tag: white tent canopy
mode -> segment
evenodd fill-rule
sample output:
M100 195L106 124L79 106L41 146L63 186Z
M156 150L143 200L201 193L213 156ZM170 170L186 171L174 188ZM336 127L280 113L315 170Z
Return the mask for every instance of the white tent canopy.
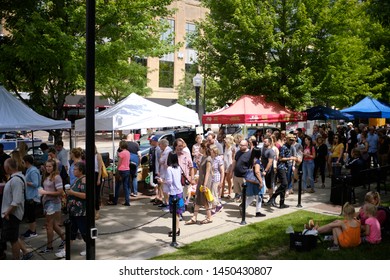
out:
M198 114L193 110L177 103L168 107L168 110L173 114L180 117L183 121L186 121L195 125L199 125L200 123Z
M96 114L95 115L95 130L125 130L147 128L172 127L175 126L186 126L197 125L194 122L186 119L182 119L182 117L168 108L146 99L134 93L133 93L112 107ZM85 131L85 118L76 120L75 125L75 131ZM197 124L199 124L199 120L197 120Z
M55 120L51 119L38 114L29 107L19 100L5 89L4 87L0 85L0 132L17 131L33 131L37 130L60 129L64 129L71 128L71 121Z

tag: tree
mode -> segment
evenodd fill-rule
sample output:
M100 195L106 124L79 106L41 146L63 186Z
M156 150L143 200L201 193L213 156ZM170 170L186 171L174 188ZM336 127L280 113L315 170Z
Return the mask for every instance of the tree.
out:
M26 91L31 93L29 105L42 114L51 115L53 108L56 112L56 118L61 119L63 115L62 109L66 96L74 94L85 87L85 22L86 12L85 1L55 0L34 1L30 0L0 0L0 17L5 20L5 28L9 33L5 37L0 46L0 80L13 92ZM175 46L159 38L167 27L156 18L169 16L171 12L166 8L173 0L145 0L123 1L96 0L96 74L97 88L102 90L105 97L111 97L117 101L134 91L143 94L147 94L146 81L146 67L129 61L134 57L161 56L166 53L174 51Z
M194 43L199 52L199 63L206 75L213 78L219 86L213 93L208 92L221 107L229 100L234 100L243 94L264 94L270 100L276 101L293 109L302 109L316 102L342 107L351 104L359 95L373 95L377 97L384 85L380 80L384 71L379 67L383 60L384 47L370 48L370 38L382 32L382 27L365 13L366 4L356 0L238 0L217 1L213 0L205 0L201 2L211 10L205 21L198 23L198 36Z

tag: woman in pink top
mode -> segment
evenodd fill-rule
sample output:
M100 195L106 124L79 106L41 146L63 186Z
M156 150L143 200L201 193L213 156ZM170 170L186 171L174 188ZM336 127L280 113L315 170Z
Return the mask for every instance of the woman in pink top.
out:
M130 166L130 153L128 150L128 145L126 141L122 140L119 145L120 152L118 154L118 171L120 176L120 180L117 180L116 184L115 185L115 194L114 199L111 205L116 205L118 201L119 191L121 183L123 183L124 192L125 196L125 201L124 206L130 206L129 193L129 188Z
M302 191L305 192L307 191L307 182L309 182L310 189L308 192L314 193L314 178L313 180L314 172L314 160L316 156L315 148L312 141L312 138L308 136L307 135L304 139L304 144L302 170L303 171L302 178Z

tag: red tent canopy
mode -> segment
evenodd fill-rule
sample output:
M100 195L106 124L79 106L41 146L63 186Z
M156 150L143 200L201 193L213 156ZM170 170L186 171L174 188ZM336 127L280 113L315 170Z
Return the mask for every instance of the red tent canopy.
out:
M275 102L267 102L264 96L259 96L243 95L229 107L214 113L206 114L202 116L202 124L246 124L267 123L290 122L305 121L308 115L304 112L295 112L288 109Z

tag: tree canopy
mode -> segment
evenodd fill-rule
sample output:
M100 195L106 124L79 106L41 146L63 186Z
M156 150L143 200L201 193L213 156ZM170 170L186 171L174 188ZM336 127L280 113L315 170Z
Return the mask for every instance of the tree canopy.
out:
M202 4L211 10L206 19L198 24L198 35L193 44L199 52L199 64L205 75L215 81L216 87L207 91L207 98L213 98L219 106L244 94L265 95L270 100L276 101L293 109L303 109L314 104L325 104L343 107L351 104L365 95L371 95L378 98L382 95L386 82L383 78L387 70L384 57L386 50L383 44L372 45L376 38L383 36L384 30L379 21L367 14L369 3L356 0L229 0L222 1L213 0L202 0Z
M62 118L62 109L66 96L73 94L85 88L85 53L86 7L85 1L55 0L0 0L0 18L4 18L4 28L7 32L0 43L0 81L11 90L17 93L21 91L31 92L29 105L42 114L50 115L54 108L57 112L57 118ZM146 65L136 64L136 58L157 57L173 51L174 47L168 40L161 40L161 34L168 28L157 18L169 16L171 12L167 7L173 0L142 0L124 1L96 0L96 89L101 91L103 96L118 101L134 91L142 95L146 95L149 91L146 87Z

